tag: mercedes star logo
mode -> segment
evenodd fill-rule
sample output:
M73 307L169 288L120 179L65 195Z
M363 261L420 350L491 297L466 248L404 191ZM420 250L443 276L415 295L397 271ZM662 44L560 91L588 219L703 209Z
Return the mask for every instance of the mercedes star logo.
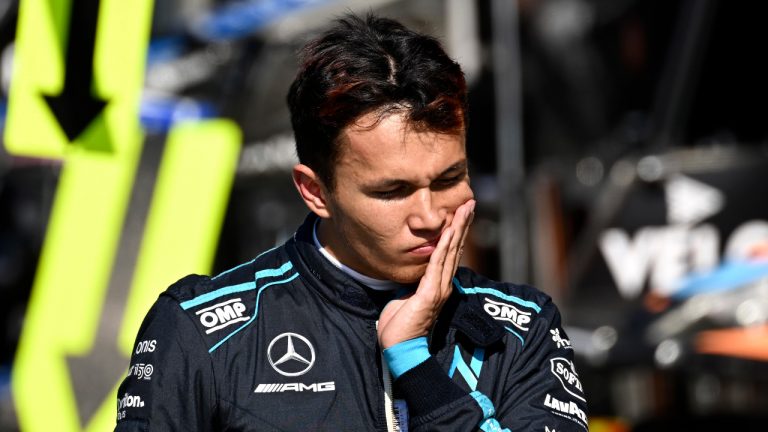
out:
M298 334L289 332L280 334L272 340L268 347L268 358L271 366L280 374L286 376L299 376L304 374L312 368L315 360L315 353L312 345L307 338ZM273 347L277 353L273 355Z

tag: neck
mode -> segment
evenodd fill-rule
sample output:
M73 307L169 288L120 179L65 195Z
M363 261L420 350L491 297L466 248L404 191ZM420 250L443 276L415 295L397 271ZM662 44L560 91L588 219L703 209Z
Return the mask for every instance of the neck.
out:
M372 289L379 291L391 291L402 287L401 285L393 281L378 279L365 275L355 270L341 262L332 251L325 247L319 235L322 230L318 229L321 221L318 217L313 228L313 237L315 245L322 254L336 267L349 276Z

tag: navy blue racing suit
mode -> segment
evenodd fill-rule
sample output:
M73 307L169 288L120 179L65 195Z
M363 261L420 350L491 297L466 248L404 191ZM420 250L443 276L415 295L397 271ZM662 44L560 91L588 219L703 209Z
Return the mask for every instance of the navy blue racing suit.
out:
M311 215L288 242L216 277L187 276L163 292L146 316L137 336L128 375L119 387L116 431L384 431L389 430L434 431L582 431L587 429L586 398L573 364L573 350L561 325L558 310L547 295L532 287L492 281L465 268L459 268L454 279L454 289L428 337L430 357L392 382L377 341L376 320L391 294L369 290L331 264L317 249L311 236L315 215Z

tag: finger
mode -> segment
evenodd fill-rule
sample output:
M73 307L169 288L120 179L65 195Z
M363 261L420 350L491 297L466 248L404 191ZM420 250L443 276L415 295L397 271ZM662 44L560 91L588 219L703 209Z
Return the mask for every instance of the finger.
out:
M475 213L474 211L475 209L476 203L473 199L468 209L467 217L463 227L462 233L459 245L460 249L462 249L469 231L469 229L473 221Z
M439 281L439 295L442 300L447 299L451 291L451 283L455 268L459 259L458 254L458 244L454 243L447 255L445 264L441 270L441 273ZM457 235L454 237L458 237L458 233Z
M451 290L451 283L460 259L464 241L474 205L474 200L470 200L456 210L454 221L451 223L459 234L453 237L451 244L441 278L441 285L444 295L449 295Z
M421 280L417 289L417 293L424 295L428 294L433 295L439 292L443 269L445 265L446 258L450 244L455 235L455 231L452 227L448 227L443 233L431 256L424 275Z
M476 202L473 200L469 200L457 209L453 220L451 224L460 235L454 238L454 244L460 246L463 244L474 214L474 210Z
M461 234L458 245L457 258L455 264L453 268L453 274L455 272L462 257L463 257L464 249L465 242L471 225L474 218L474 211L476 203L473 199L467 209L466 218L462 228Z

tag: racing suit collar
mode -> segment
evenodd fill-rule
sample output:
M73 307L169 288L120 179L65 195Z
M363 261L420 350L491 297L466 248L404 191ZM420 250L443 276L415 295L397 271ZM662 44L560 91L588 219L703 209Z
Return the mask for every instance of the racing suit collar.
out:
M310 213L291 239L286 243L286 248L292 260L310 287L316 290L331 303L344 310L368 319L377 320L386 303L394 298L395 294L390 291L376 291L365 286L340 270L325 258L314 244L313 227L318 217L314 213ZM504 337L504 327L485 313L477 298L468 298L455 291L440 314L443 319L448 318L447 323L478 346L488 346ZM457 273L457 278L461 279L472 272L467 269L460 269Z
M302 275L311 287L316 290L331 303L345 310L368 319L377 319L386 303L394 297L393 292L371 290L336 267L324 257L314 244L313 233L313 228L318 216L313 213L310 213L291 239L286 245L292 260Z

